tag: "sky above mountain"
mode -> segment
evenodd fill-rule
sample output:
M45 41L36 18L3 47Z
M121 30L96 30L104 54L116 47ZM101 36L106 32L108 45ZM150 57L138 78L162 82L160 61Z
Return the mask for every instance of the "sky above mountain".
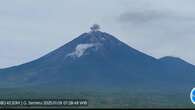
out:
M38 0L1 0L0 3L0 68L7 67L24 63L38 58L70 41L84 32L89 32L89 29L92 24L97 23L101 25L101 31L109 33L115 36L132 47L157 58L165 56L172 56L179 57L195 65L195 56L194 52L195 44L195 14L194 16L195 8L195 0Z

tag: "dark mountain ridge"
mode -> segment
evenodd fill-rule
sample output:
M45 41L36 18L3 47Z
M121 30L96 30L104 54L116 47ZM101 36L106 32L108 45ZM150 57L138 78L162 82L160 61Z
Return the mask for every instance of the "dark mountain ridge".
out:
M78 37L70 42L46 55L34 61L24 64L0 70L0 77L1 87L17 87L24 86L22 87L39 86L54 86L82 87L94 87L109 87L126 88L136 86L155 87L162 86L166 86L175 87L181 85L184 87L190 87L194 84L193 79L195 76L195 66L188 63L181 59L172 57L166 57L159 59L153 57L143 53L127 45L119 40L115 37L111 35L104 32L98 31L91 31L91 32L82 34Z

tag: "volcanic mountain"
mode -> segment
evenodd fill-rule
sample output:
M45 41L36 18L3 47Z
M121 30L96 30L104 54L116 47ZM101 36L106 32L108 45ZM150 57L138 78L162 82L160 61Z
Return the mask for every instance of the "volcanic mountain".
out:
M160 86L165 87L169 86L170 87L182 86L183 87L192 87L195 83L194 84L195 72L195 66L186 62L181 59L173 57L166 57L159 59L153 57L143 53L133 48L122 42L115 37L107 33L97 30L93 30L90 32L84 33L70 42L46 55L34 61L17 66L12 67L3 69L0 70L0 87L23 87L38 86L42 87L47 86L80 87L94 88L98 87L102 88L129 88L137 86L142 87L158 87Z

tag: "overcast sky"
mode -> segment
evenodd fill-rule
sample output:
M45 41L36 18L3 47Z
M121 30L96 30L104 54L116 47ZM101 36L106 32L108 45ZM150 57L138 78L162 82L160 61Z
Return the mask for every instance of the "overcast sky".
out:
M97 23L101 25L102 31L109 33L115 36L132 47L152 56L158 58L165 56L172 56L179 57L195 65L195 0L0 0L0 68L2 68L21 64L36 59L61 46L85 32L88 32L91 25Z

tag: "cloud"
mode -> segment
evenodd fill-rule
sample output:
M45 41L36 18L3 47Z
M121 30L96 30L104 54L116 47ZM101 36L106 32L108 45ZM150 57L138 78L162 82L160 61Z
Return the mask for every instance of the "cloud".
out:
M195 20L195 16L189 15L191 16L187 15L184 15L172 12L168 11L170 12L155 10L135 10L133 11L128 11L124 13L123 13L116 19L120 22L123 23L127 23L140 24L152 22L163 21L163 20L169 22L178 21L179 24L179 21L194 22Z
M127 2L128 6L124 12L120 13L116 20L124 31L123 31L127 37L126 36L126 40L129 44L138 49L157 58L169 55L170 56L174 56L182 58L192 63L195 63L195 56L192 50L195 46L195 36L194 38L195 32L195 15L193 14L195 11L195 7L191 5L195 2L190 0L189 1L181 0L162 0L164 1L156 0L141 0L139 1L133 1Z
M134 10L136 11L131 11L121 14L118 19L119 21L124 22L139 23L143 23L155 20L164 19L162 18L167 18L168 16L167 14L163 12L159 12L154 10L144 10L140 11Z

